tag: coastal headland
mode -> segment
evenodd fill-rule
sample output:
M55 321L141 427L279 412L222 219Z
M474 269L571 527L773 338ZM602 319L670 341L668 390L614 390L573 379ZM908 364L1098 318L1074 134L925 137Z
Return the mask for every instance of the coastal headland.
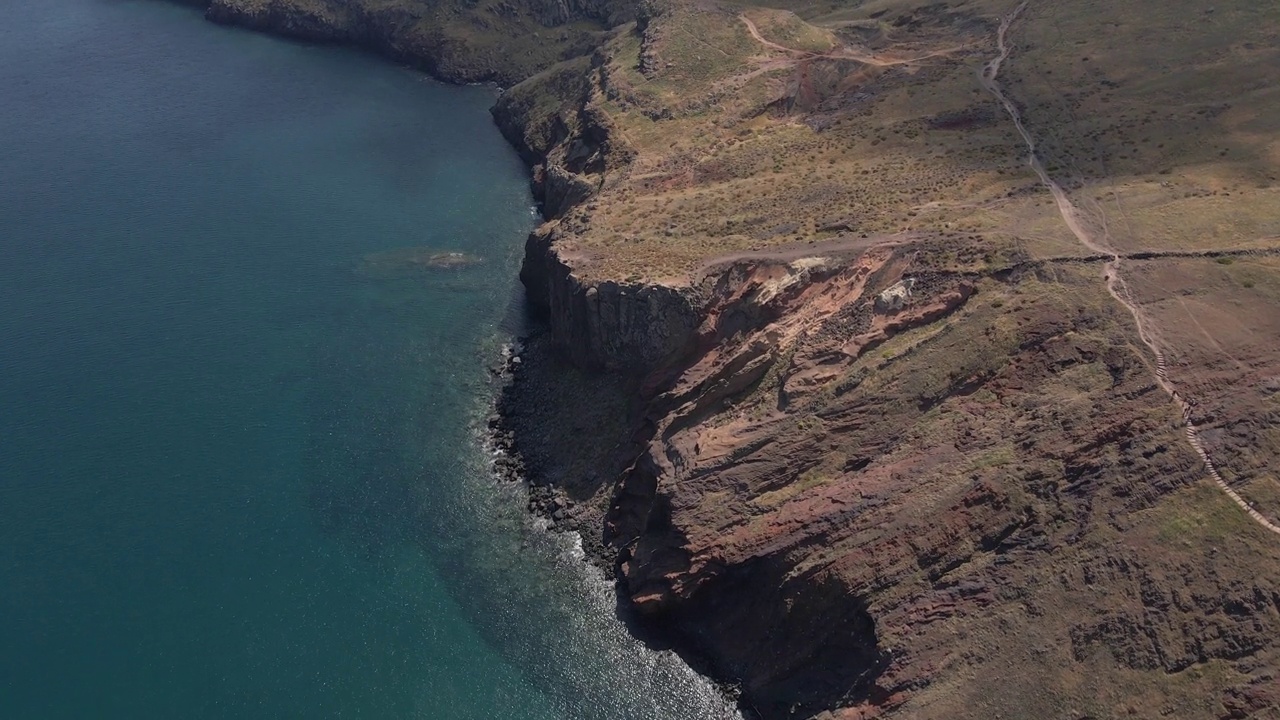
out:
M532 505L582 535L594 559L616 572L623 611L738 692L743 711L764 718L1280 718L1280 405L1280 91L1280 8L1257 2L1010 0L731 3L687 0L211 0L207 18L309 41L359 45L454 82L495 82L504 87L492 115L528 164L545 221L528 239L521 278L547 330L527 340L501 403L500 434L534 490Z

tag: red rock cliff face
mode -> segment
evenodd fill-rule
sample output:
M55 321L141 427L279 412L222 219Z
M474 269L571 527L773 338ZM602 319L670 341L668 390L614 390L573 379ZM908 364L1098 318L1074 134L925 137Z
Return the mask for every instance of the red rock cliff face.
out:
M1043 295L1037 264L969 272L934 264L927 248L872 248L853 258L739 261L690 291L631 288L630 310L599 313L552 242L538 238L528 263L549 262L558 272L534 279L530 288L557 309L548 315L560 343L581 363L631 371L644 404L620 453L599 465L604 544L616 554L622 594L633 607L743 689L744 708L763 717L989 717L999 707L1009 717L1061 717L1063 698L1079 698L1082 678L1096 684L1083 697L1104 715L1130 712L1119 700L1163 687L1163 675L1198 667L1231 667L1231 679L1195 684L1206 708L1223 708L1255 693L1280 624L1280 583L1274 575L1244 570L1265 552L1265 540L1227 505L1213 505L1233 534L1216 536L1233 554L1171 536L1170 519L1205 500L1199 463L1178 437L1178 414L1153 382L1146 357L1125 340L1125 320L1082 278L1078 297ZM911 288L904 302L876 301L894 286ZM1058 283L1090 268L1052 268ZM676 331L644 329L645 319Z

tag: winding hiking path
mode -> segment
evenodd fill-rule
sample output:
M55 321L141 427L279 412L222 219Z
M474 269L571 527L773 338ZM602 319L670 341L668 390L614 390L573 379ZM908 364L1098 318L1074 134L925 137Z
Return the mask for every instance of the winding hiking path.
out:
M784 53L808 56L818 56L820 53L816 53L787 47L766 39L760 32L757 25L748 17L744 13L740 13L738 17L745 25L750 35L757 41L764 46Z
M1064 222L1079 241L1091 251L1108 256L1110 260L1104 266L1103 273L1109 294L1127 310L1133 318L1141 341L1150 348L1156 359L1156 376L1158 384L1179 406L1182 412L1187 440L1203 461L1215 484L1257 523L1273 533L1280 535L1280 527L1268 520L1225 482L1206 451L1199 432L1192 419L1192 406L1177 390L1168 378L1165 355L1150 328L1148 319L1134 300L1120 273L1123 257L1111 247L1105 228L1105 220L1094 223L1076 207L1066 192L1048 173L1038 155L1036 142L1026 127L1015 103L1004 93L997 80L1000 70L1010 53L1007 37L1008 30L1029 4L1030 0L1023 0L1013 11L1001 19L997 34L997 56L985 64L979 78L981 84L1006 110L1028 150L1028 163L1046 189L1050 191Z
M794 56L801 60L820 59L848 60L878 67L887 67L910 64L931 58L949 54L966 48L966 46L959 46L930 52L916 57L895 59L890 59L859 53L847 48L842 47L824 53L788 47L769 40L763 36L755 22L744 13L740 13L738 17L753 38L762 45L773 50Z

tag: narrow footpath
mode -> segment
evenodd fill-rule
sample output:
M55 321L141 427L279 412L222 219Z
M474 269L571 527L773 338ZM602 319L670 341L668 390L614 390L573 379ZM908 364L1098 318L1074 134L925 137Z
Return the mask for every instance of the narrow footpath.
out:
M1000 70L1010 53L1007 37L1008 30L1029 4L1030 0L1023 0L1015 9L1001 20L997 34L997 56L985 64L979 78L982 85L1006 110L1028 149L1028 163L1045 188L1049 190L1065 223L1077 239L1089 250L1110 258L1102 270L1107 290L1132 316L1142 342L1150 348L1156 358L1156 377L1159 385L1181 408L1187 440L1203 461L1208 473L1218 487L1255 521L1268 530L1280 536L1280 527L1268 520L1225 482L1205 449L1200 433L1192 420L1192 405L1173 385L1168 376L1165 356L1149 326L1148 319L1132 296L1121 275L1121 267L1124 257L1112 248L1103 229L1100 237L1091 227L1093 223L1076 207L1065 190L1050 176L1038 155L1036 142L1026 127L1015 103L1004 93L997 80Z
M882 68L910 64L964 50L969 46L962 45L943 49L908 58L889 58L861 53L846 47L838 47L827 52L817 52L788 47L769 40L761 33L756 23L745 14L739 13L739 19L746 27L750 35L759 43L769 49L789 55L800 60L824 59L829 60L847 60Z

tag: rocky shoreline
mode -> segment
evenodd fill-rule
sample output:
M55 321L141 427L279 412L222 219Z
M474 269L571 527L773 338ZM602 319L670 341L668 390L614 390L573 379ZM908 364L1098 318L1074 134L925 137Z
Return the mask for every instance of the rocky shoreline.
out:
M552 359L547 343L547 328L537 328L504 347L502 358L490 370L498 385L493 407L487 423L487 443L494 453L494 468L496 476L502 481L524 485L528 492L527 509L530 513L548 520L555 531L577 533L583 537L583 547L587 557L595 566L612 573L611 564L602 544L588 541L592 536L575 514L575 502L551 484L537 482L543 475L536 466L530 468L522 449L529 446L529 439L533 434L533 417L544 404L549 393L534 379L540 373L535 367Z
M521 485L527 490L527 512L548 522L550 532L575 534L580 538L585 560L614 580L618 594L617 615L632 635L657 652L675 652L694 669L709 679L727 701L737 704L745 720L755 720L762 717L743 696L741 684L719 672L713 658L682 637L638 613L625 594L623 585L617 582L619 566L617 552L609 546L601 532L606 510L588 500L578 501L564 488L549 481L556 459L541 442L547 428L573 422L562 410L566 405L564 392L575 383L556 379L576 372L557 351L550 329L544 323L503 348L502 356L489 370L497 386L493 409L487 420L487 444L494 456L494 470L497 481ZM578 402L591 402L600 398L597 392L615 390L598 385L578 391Z

